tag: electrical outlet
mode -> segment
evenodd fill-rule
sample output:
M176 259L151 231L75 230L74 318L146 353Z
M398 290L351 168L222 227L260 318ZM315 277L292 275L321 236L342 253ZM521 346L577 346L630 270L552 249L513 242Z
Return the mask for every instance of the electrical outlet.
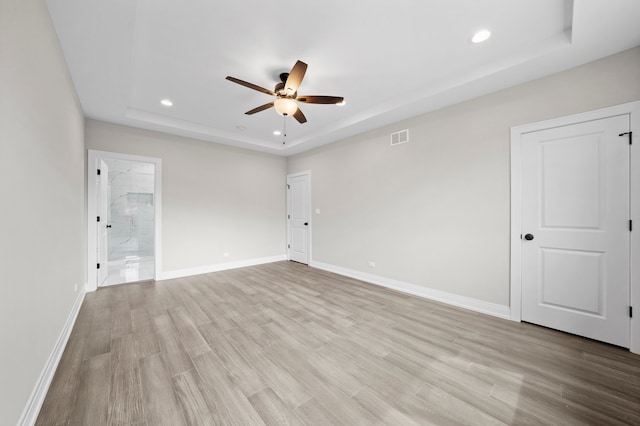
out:
M78 284L76 283L74 286L74 291L77 292L78 288Z
M369 261L368 264L368 266L373 268L374 266L375 268L375 262L373 261Z

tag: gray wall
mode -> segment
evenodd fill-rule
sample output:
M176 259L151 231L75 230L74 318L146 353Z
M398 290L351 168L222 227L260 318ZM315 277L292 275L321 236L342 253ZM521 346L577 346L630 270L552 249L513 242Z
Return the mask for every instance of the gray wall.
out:
M0 425L16 424L51 353L85 281L84 200L84 184L83 115L44 1L0 0L0 196L2 200L0 244Z
M286 203L285 190L286 158L144 130L92 120L86 120L86 145L90 149L162 158L162 273L285 254L286 229L285 224ZM230 253L228 257L222 256L226 252Z
M312 212L319 207L321 215L313 214L313 260L502 305L509 305L509 237L510 127L618 104L640 99L640 47L557 74L398 123L290 158L288 164L288 173L312 170ZM391 147L389 133L404 129L410 130L410 143ZM368 260L376 261L376 268L367 267Z

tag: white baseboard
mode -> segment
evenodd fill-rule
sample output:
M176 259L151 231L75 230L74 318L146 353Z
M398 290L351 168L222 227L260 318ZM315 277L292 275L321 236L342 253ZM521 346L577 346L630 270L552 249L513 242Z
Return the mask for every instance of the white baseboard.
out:
M52 351L43 369L26 406L18 422L19 426L30 426L35 424L39 413L65 348L83 302L86 293L83 289L77 296L71 311Z
M496 304L425 287L414 284L399 281L338 266L321 262L311 261L310 266L369 283L381 286L409 294L433 300L458 307L505 319L510 319L510 309L508 306Z
M281 261L288 260L287 255L283 254L282 255L238 261L192 268L170 271L159 273L156 277L156 281L166 280L196 275L204 274L221 271L239 268Z

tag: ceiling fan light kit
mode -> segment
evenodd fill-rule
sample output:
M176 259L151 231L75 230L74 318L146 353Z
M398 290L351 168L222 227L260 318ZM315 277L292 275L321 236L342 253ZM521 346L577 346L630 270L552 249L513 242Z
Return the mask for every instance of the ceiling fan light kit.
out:
M274 105L276 112L280 115L284 116L293 115L298 109L297 103L293 99L287 98L279 98L274 101Z
M333 96L298 96L297 91L306 72L307 64L298 60L289 73L281 73L280 76L281 81L276 84L273 91L227 75L226 79L233 82L255 90L275 97L274 101L260 106L246 112L245 114L250 115L274 107L277 113L282 116L292 116L301 124L305 123L307 119L299 108L298 103L325 104L344 104L344 98Z

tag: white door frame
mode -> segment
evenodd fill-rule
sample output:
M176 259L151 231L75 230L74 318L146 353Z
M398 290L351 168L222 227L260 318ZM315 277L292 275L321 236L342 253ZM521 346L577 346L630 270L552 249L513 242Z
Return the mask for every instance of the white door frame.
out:
M155 229L154 250L154 258L155 264L154 279L160 275L161 271L161 252L161 204L161 159L157 158L94 150L88 150L87 171L87 276L86 291L88 292L97 290L97 271L96 267L97 261L97 211L96 176L93 171L97 169L100 159L114 159L153 163L155 172L154 181L154 225Z
M312 219L313 213L311 209L312 205L312 195L311 190L312 186L311 181L311 171L309 170L286 175L286 189L288 187L290 178L291 179L299 176L308 175L308 198L309 202L308 207L309 214L308 239L307 241L308 245L307 249L308 255L308 264L310 265L312 261L312 228L313 223ZM290 237L290 222L289 218L290 206L290 200L288 188L286 192L286 226L286 241L287 247L286 251L288 260L291 260L290 251L291 240Z
M108 248L109 239L108 235L110 230L107 227L110 218L109 205L109 165L101 158L96 161L96 166L101 172L99 176L96 176L96 206L97 208L96 215L101 218L96 234L97 256L96 262L102 265L102 263L108 264L109 246ZM108 279L108 266L100 269L96 272L97 278L97 287L103 286ZM106 225L101 224L105 221Z
M526 133L626 114L630 114L630 129L633 133L633 143L631 147L630 200L630 219L636 223L635 230L631 232L630 245L630 269L631 289L630 302L634 309L634 314L631 320L630 345L630 352L640 353L640 196L631 196L640 192L640 100L620 105L573 115L515 127L511 127L511 234L510 247L511 251L510 274L510 319L516 321L521 321L521 301L522 297L521 286L521 264L522 260L520 235L522 231L522 199L521 195L522 173L521 162L522 158L521 141L522 135Z

